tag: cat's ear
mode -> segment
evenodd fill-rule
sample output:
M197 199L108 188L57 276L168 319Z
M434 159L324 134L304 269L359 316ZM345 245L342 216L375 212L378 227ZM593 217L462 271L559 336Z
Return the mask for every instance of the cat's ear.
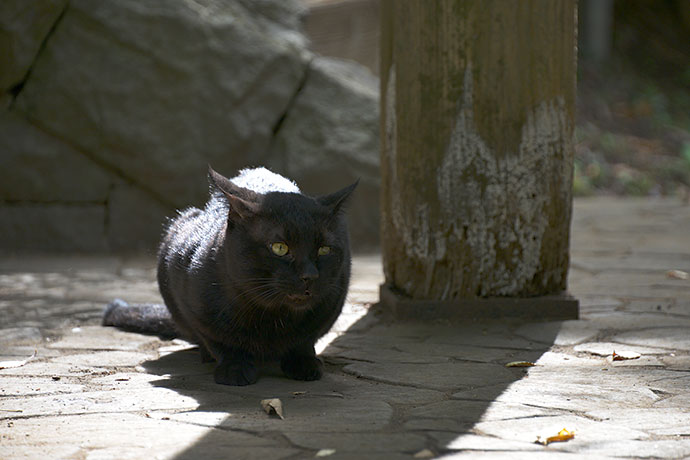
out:
M259 208L258 199L258 195L250 190L238 186L228 179L215 171L209 164L208 171L208 179L211 187L216 189L223 193L226 197L230 206L229 218L234 220L239 219L245 219L254 215L258 212Z
M349 197L357 186L359 182L359 179L352 184L338 191L331 194L316 198L319 203L329 208L332 215L337 215L347 201Z

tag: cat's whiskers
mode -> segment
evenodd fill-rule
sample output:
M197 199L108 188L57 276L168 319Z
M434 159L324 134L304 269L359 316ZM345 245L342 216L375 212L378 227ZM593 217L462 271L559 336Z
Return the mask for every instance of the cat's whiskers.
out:
M268 310L276 306L276 301L282 294L283 296L278 304L283 303L285 298L284 289L288 285L273 278L258 278L247 280L246 284L252 286L247 289L242 289L233 299L233 301L241 296L251 305L258 307L257 309L245 308L241 311L237 318L239 320L246 320L251 315L257 313L255 310L261 310L261 315L257 321L252 321L258 328Z
M266 282L273 279L267 278L261 281L257 280L250 280L250 282L241 283L245 284L250 286L246 289L242 288L238 289L238 293L230 300L230 304L236 300L240 297L248 294L252 295L254 292L272 288L273 286Z
M252 297L257 297L261 299L263 293L260 292L260 296L254 296L255 292L265 290L267 294L274 291L282 291L289 287L289 284L278 279L274 278L250 278L242 281L242 284L248 286L248 289L241 289L239 295L246 294Z
M261 283L247 289L242 289L233 297L229 301L229 307L233 309L236 315L233 319L238 322L245 322L258 313L257 310L261 310L262 317L266 309L261 306L258 301L263 297L270 296L275 288L264 282ZM236 301L240 306L242 303L240 298L244 298L249 305L255 308L236 308ZM250 321L250 323L257 323L257 321ZM258 322L259 324L261 321L261 317ZM270 280L270 278L266 278L266 280Z
M255 301L261 301L266 304L270 307L274 307L273 302L282 292L278 289L274 288L264 292L254 297Z
M338 283L329 283L326 287L327 290L336 293L341 294L345 292L347 292L347 286L342 286Z

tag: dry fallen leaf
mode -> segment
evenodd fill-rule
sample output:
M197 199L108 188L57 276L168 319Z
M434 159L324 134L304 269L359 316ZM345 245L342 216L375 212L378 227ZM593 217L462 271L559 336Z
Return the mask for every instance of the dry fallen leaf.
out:
M564 427L557 435L546 438L546 440L542 440L540 436L537 436L535 443L541 444L546 446L547 445L554 442L563 442L571 440L575 437L575 431L569 431Z
M4 361L0 362L0 369L4 369L15 368L23 366L26 364L35 357L37 353L35 349L33 353L30 357L23 360Z
M616 353L614 350L611 357L612 361L617 361L630 360L637 359L641 357L641 354L633 351L624 351L620 353Z
M414 454L413 458L421 459L430 458L434 457L434 453L430 450L428 449L424 449Z
M266 413L270 415L274 414L284 420L283 412L282 403L280 399L276 398L271 399L265 399L261 401L261 406Z
M680 270L670 270L666 272L666 277L671 278L683 280L689 280L690 278L690 274L687 272Z
M531 362L525 361L513 361L515 362L510 362L506 364L505 363L505 367L531 367L536 365L537 364Z

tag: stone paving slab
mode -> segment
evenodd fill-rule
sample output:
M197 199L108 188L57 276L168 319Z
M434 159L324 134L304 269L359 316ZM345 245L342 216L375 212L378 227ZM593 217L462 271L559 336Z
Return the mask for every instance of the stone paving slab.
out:
M581 320L522 323L500 321L453 324L440 320L429 323L389 323L374 306L382 279L380 255L356 256L352 286L344 314L319 345L327 374L317 383L286 380L275 363L265 363L258 384L240 388L217 385L212 380L213 365L201 362L196 348L181 340L166 341L98 326L103 306L113 297L150 302L160 301L155 284L154 260L150 257L38 257L0 258L0 361L32 358L23 366L0 370L0 458L137 459L262 458L402 459L425 458L557 459L592 458L681 458L690 456L690 281L667 277L667 270L690 270L690 209L671 200L622 200L601 198L576 201L574 214L570 292L581 301ZM537 436L550 437L563 428L576 431L573 440L545 446L533 443ZM276 397L284 403L285 419L267 414L260 407L259 400ZM612 351L640 353L637 359L613 361ZM534 367L505 367L511 361L532 361Z

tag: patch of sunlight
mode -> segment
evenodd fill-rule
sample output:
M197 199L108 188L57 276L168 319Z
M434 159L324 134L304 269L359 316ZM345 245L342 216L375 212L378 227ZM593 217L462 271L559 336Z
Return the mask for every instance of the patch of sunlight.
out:
M381 254L369 254L353 256L351 281L347 298L341 314L329 332L316 343L315 348L317 354L321 353L337 338L342 335L356 323L366 315L371 305L378 302L379 293L378 289L384 280L381 258Z
M342 335L353 325L363 317L365 316L368 311L368 306L365 306L351 303L346 301L341 315L330 331L319 339L315 345L315 350L317 355L322 353L334 340Z

